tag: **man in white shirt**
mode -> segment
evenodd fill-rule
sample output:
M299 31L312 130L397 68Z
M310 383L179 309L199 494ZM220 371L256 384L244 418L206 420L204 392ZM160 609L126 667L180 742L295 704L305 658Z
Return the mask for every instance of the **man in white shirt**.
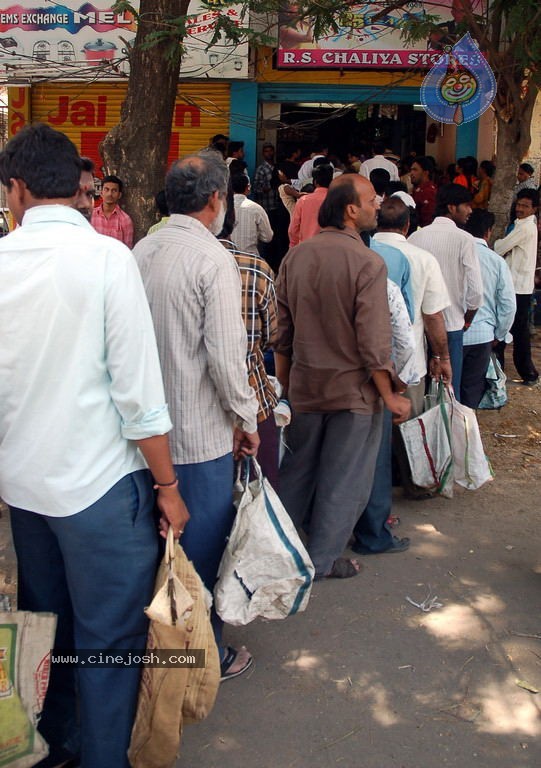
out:
M513 338L513 359L515 366L525 385L532 385L538 383L539 375L531 357L531 347L529 329L529 314L531 299L534 288L534 281L536 264L538 231L536 215L539 203L539 196L535 189L525 188L518 193L516 203L516 217L513 228L507 236L495 242L494 249L500 256L504 256L511 271L517 304L516 314L511 330ZM503 349L501 349L501 362L503 367Z
M399 177L398 168L396 164L384 156L385 148L385 144L381 142L375 142L374 147L374 156L362 163L359 172L363 176L369 179L371 171L378 167L386 170L389 172L391 181L399 181Z
M328 147L323 143L319 142L314 146L314 150L311 154L310 158L302 164L299 170L297 179L292 182L294 187L298 190L301 191L306 184L313 182L314 161L319 158L326 158L328 154Z
M378 229L373 239L378 243L383 243L399 249L409 261L414 305L413 327L416 345L416 368L421 378L420 384L408 388L406 393L412 402L412 415L419 415L423 410L425 386L425 377L427 373L427 349L425 339L425 333L430 343L431 350L430 371L433 378L450 381L452 376L443 311L450 306L450 299L439 264L431 253L416 246L406 239L409 226L410 215L408 206L398 197L389 197L383 201L378 216Z
M257 423L258 401L248 382L246 363L247 336L241 313L241 285L234 257L214 237L223 229L228 172L225 163L216 153L204 153L186 157L174 164L166 178L166 197L171 216L166 225L137 244L134 253L142 274L154 322L168 401L174 426L170 442L175 468L191 517L183 536L182 545L208 589L213 590L219 565L234 518L232 495L233 458L255 454L258 446ZM222 679L234 677L249 668L252 658L245 648L237 650L221 644L222 622L214 612L213 625L221 655Z
M437 196L436 217L431 224L416 231L409 237L408 242L433 254L440 266L451 302L444 312L452 374L452 384L455 395L459 400L462 368L463 346L463 332L469 328L477 310L482 303L483 297L483 288L479 262L473 237L462 229L472 212L471 203L472 196L465 187L455 184L450 184L440 188Z
M258 243L269 243L273 237L273 233L267 213L261 205L247 198L250 188L249 179L243 174L234 174L231 178L231 183L234 195L235 225L231 234L231 239L240 251L251 254L259 255Z
M146 646L147 624L143 610L152 597L158 554L151 472L154 478L163 534L170 524L178 537L189 517L178 491L167 442L171 425L165 400L153 327L140 276L130 251L123 243L98 234L74 207L82 166L77 150L65 135L39 123L19 131L0 155L0 179L6 190L8 204L19 227L0 242L0 494L10 507L12 532L18 563L18 603L21 610L54 612L58 617L55 647L66 653L140 653ZM82 767L129 768L127 752L138 694L140 669L130 665L115 669L89 664L75 669L52 662L50 682L38 728L50 746L48 765L59 764L80 752Z
M449 299L439 265L431 254L408 243L405 236L409 229L410 212L408 207L400 198L390 197L384 200L378 213L378 229L374 237L375 244L383 244L400 250L409 262L413 297L414 368L420 379L420 383L408 385L405 394L412 403L412 416L420 414L424 406L425 378L427 372L425 330L429 338L432 350L431 373L435 378L443 377L444 381L451 381L451 371L444 320L442 311L449 305ZM384 412L383 436L378 456L370 499L354 530L356 542L352 548L360 554L374 554L400 552L406 549L410 542L395 538L387 522L392 512L392 453L391 442L392 426L391 421ZM427 494L412 483L408 459L402 444L393 438L405 493L409 497L426 498ZM396 428L395 436L400 441L400 431Z

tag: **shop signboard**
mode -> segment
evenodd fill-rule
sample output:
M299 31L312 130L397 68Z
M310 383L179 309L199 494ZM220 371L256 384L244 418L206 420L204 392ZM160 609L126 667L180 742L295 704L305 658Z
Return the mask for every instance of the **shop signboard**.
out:
M129 71L128 54L136 35L136 20L130 12L114 12L112 0L106 0L51 2L47 0L20 0L13 4L0 1L0 72L24 76L25 72L40 70L40 75L63 76L85 80L92 76L125 77ZM196 0L191 0L188 11L186 52L183 58L181 77L246 78L248 74L248 43L236 45L225 42L206 48L212 38L217 19L221 13L227 14L234 22L240 23L241 6L237 5L211 10ZM137 0L132 3L134 8L138 7Z
M438 2L406 2L399 8L375 2L357 3L348 4L348 11L336 19L338 26L337 31L315 40L313 36L313 24L310 20L300 22L296 4L292 3L279 15L279 42L277 54L278 68L306 69L393 69L426 70L438 61L447 46L452 46L459 38L460 23L464 18L464 7L470 8L476 15L481 16L485 13L487 0L438 0ZM407 19L422 20L427 14L438 17L437 27L427 39L407 46L400 35Z

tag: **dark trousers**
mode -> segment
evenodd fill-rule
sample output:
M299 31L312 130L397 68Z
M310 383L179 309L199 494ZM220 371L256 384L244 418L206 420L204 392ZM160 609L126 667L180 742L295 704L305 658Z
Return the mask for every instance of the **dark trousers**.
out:
M480 402L486 389L486 375L489 363L492 346L492 341L479 344L471 345L465 345L463 348L463 365L461 383L461 403L471 408L476 409Z
M334 562L343 552L358 518L360 508L364 509L371 492L377 455L381 438L382 414L362 415L344 411L324 413L295 413L286 434L286 451L280 467L280 497L297 528L309 517L308 552L315 566L316 578L329 574Z
M11 507L11 524L18 565L18 603L21 610L54 612L58 617L55 647L59 649L112 650L132 649L138 653L146 647L148 621L143 611L152 598L157 567L158 535L153 513L154 501L150 474L145 470L125 476L99 500L85 510L66 517L51 517ZM127 753L138 694L140 668L128 666L118 669L85 666L75 670L71 667L52 665L50 681L39 729L48 743L53 756L64 750L75 754L81 748L81 768L129 768ZM81 720L80 745L76 719L77 709L76 686Z
M258 432L260 439L260 444L257 456L257 460L261 467L263 474L278 493L279 487L279 475L278 471L279 445L280 432L276 424L272 411L270 416L263 421L258 423Z
M290 221L290 216L283 204L280 202L277 208L267 212L269 217L270 224L274 234L272 240L268 243L259 243L259 249L261 256L265 259L277 276L279 269L282 260L289 248L288 228Z
M461 394L460 393L463 359L463 330L448 331L447 336L449 353L452 370L452 385L456 399L460 401Z
M517 307L514 321L511 329L511 333L513 337L513 360L515 367L521 378L525 381L537 380L539 374L531 358L531 345L529 323L529 318L531 299L531 294L516 294ZM498 359L503 369L505 370L504 350L506 345L503 342L498 345L497 353Z

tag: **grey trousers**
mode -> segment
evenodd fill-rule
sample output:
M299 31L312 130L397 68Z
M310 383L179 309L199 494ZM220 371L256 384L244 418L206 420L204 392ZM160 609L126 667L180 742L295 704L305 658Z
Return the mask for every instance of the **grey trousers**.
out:
M361 511L365 508L371 492L377 455L381 438L382 414L360 415L345 411L324 413L295 413L286 435L287 449L280 468L280 497L297 528L309 521L308 552L314 564L317 578L329 573L335 560L342 555Z

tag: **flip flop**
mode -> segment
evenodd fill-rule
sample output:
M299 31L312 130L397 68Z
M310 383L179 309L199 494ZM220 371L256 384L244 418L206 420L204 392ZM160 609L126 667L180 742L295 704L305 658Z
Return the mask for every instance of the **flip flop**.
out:
M349 578L356 576L360 573L362 567L358 564L357 569L350 559L341 557L335 560L329 574L327 574L325 578L336 578L340 579Z
M234 678L246 672L253 664L253 658L251 655L245 665L240 669L235 672L231 672L229 671L237 658L239 651L230 646L226 646L226 654L220 665L221 676L220 681L222 682L226 680Z

